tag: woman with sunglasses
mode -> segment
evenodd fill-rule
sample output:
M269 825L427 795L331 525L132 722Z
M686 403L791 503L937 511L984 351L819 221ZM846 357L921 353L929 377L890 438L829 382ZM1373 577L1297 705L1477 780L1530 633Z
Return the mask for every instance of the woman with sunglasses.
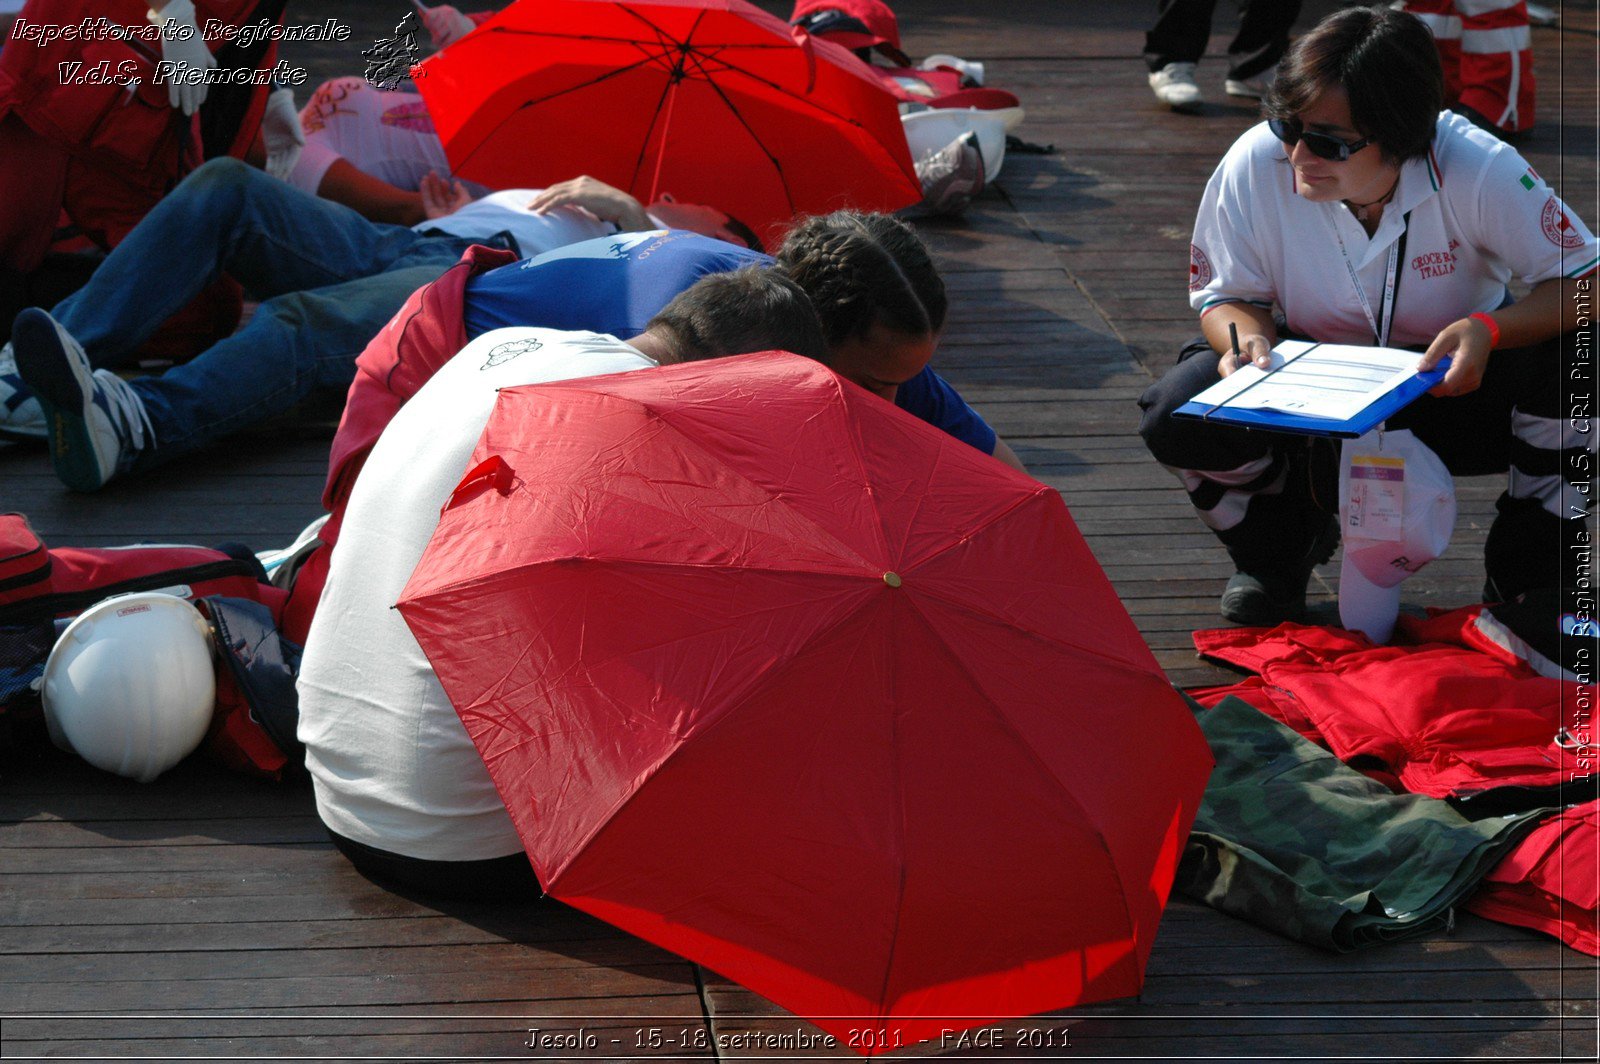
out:
M1142 395L1142 434L1155 457L1180 476L1199 515L1225 544L1238 570L1222 595L1222 616L1243 624L1272 624L1301 615L1311 568L1330 557L1337 539L1334 448L1301 437L1173 419L1170 411L1247 361L1265 365L1272 346L1285 337L1416 349L1421 370L1451 358L1442 384L1388 421L1390 429L1411 428L1458 475L1511 472L1486 546L1487 600L1565 581L1555 557L1572 566L1586 549L1590 498L1567 472L1591 476L1595 438L1563 395L1561 336L1591 311L1597 241L1514 149L1441 108L1442 74L1430 33L1416 17L1384 8L1350 8L1328 17L1291 49L1263 106L1269 120L1245 133L1226 154L1205 190L1191 246L1190 291L1204 335L1181 351L1179 364ZM1515 277L1532 289L1513 303L1507 285ZM1593 393L1591 373L1577 394Z

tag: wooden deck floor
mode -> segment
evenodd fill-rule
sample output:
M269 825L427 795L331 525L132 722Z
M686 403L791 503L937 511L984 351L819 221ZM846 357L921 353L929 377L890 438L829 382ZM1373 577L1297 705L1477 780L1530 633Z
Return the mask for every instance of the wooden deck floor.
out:
M417 1060L852 1057L845 1049L816 1046L817 1029L710 973L553 902L510 908L446 906L389 893L358 877L325 841L304 786L270 787L191 764L146 787L111 778L52 753L34 752L0 761L0 1059L374 1059ZM1180 685L1222 678L1192 655L1189 632L1219 624L1214 601L1231 568L1170 477L1150 460L1136 437L1134 399L1195 327L1185 297L1186 246L1201 188L1225 144L1253 121L1253 109L1220 95L1221 60L1201 66L1214 102L1198 117L1169 114L1150 98L1138 58L1148 0L895 1L911 54L946 51L987 61L991 83L1016 90L1028 108L1025 138L1058 146L1055 156L1011 155L996 188L960 222L925 226L954 294L954 315L937 361L1043 479L1059 489L1165 668ZM1342 958L1301 946L1180 900L1168 909L1141 999L1004 1025L994 1047L927 1046L916 1052L1001 1059L1595 1059L1599 972L1593 960L1534 934L1463 916L1453 934ZM315 514L330 428L315 414L86 499L61 491L39 453L0 452L0 510L23 510L52 542L94 544L152 540L282 545ZM1542 123L1523 150L1588 222L1600 219L1596 158L1596 12L1588 1L1565 4L1566 28L1534 30ZM1498 485L1487 479L1462 486L1460 531L1448 555L1405 589L1409 607L1472 601L1481 582L1480 549ZM372 0L339 0L316 6L372 40L398 15ZM290 50L317 78L360 70L357 46ZM1313 586L1319 617L1330 619L1335 566L1320 570ZM1302 27L1335 7L1333 0L1307 0ZM569 1042L528 1048L529 1027ZM1219 31L1231 25L1230 5L1220 4Z

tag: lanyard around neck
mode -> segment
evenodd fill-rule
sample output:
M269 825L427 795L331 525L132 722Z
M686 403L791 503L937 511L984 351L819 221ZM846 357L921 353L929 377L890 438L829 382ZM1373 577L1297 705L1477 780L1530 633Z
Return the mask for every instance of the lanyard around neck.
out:
M1391 247L1387 259L1383 300L1380 310L1381 316L1375 318L1369 299L1359 278L1358 272L1348 253L1336 220L1332 221L1333 231L1353 288L1360 306L1366 318L1377 346L1387 347L1392 325L1393 309L1399 282L1399 264L1404 252L1409 225L1410 211L1403 216L1401 235Z

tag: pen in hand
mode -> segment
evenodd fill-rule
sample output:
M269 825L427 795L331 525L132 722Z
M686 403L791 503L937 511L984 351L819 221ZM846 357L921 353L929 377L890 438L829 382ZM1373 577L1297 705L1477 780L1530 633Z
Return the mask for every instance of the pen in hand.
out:
M1235 366L1240 365L1240 357L1242 353L1240 348L1236 323L1230 322L1228 326L1230 339L1232 347L1232 351L1235 357Z

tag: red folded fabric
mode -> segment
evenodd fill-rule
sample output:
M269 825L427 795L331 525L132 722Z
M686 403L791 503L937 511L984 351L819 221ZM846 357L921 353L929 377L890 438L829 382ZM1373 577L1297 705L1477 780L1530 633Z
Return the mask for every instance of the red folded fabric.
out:
M1466 905L1469 911L1491 919L1544 932L1587 954L1600 955L1600 802L1592 802L1567 809L1544 823L1498 863Z

